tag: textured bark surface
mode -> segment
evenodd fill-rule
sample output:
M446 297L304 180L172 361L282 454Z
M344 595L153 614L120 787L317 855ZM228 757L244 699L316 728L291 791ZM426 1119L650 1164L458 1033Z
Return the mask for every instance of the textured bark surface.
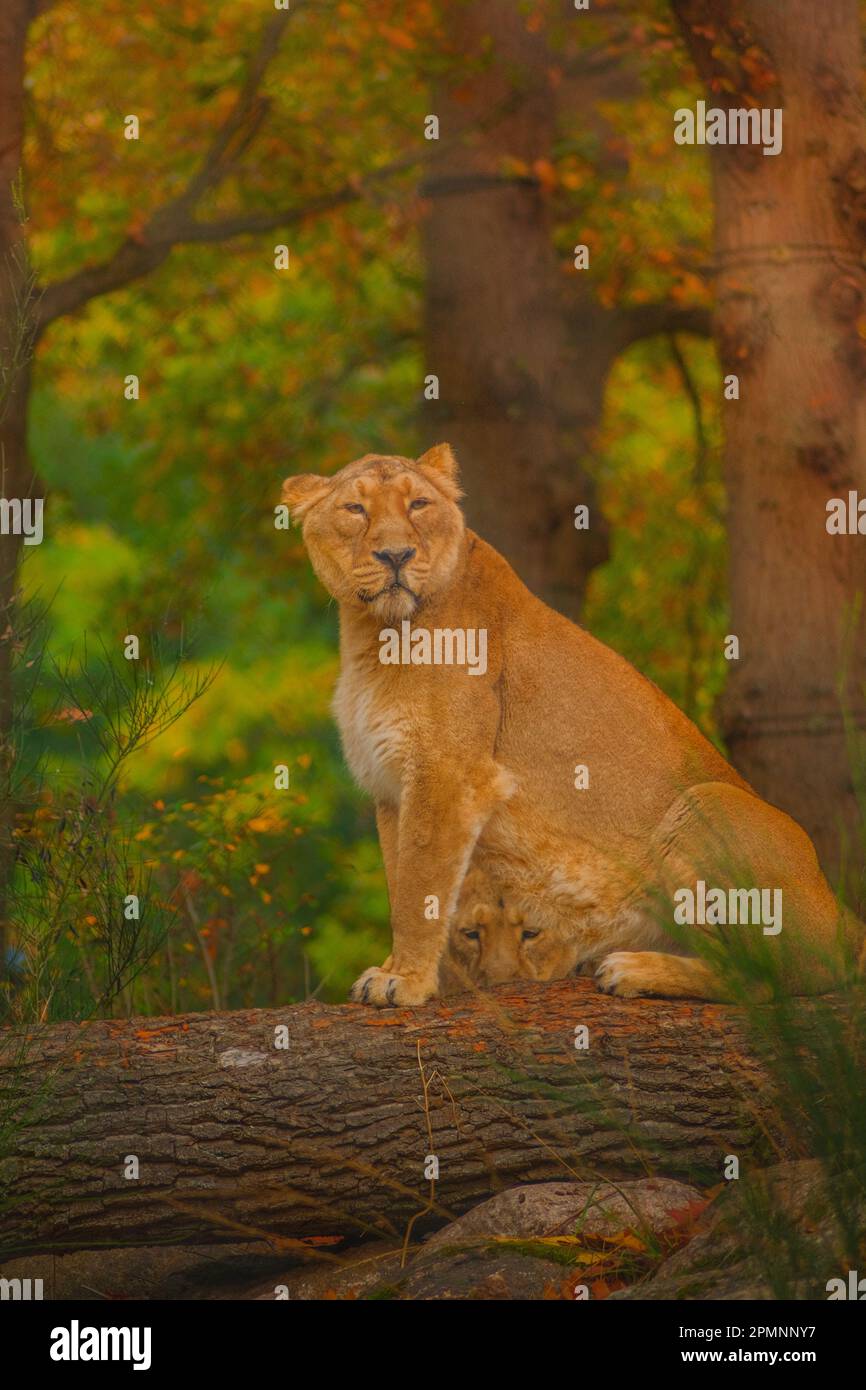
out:
M754 1154L766 1115L766 1082L756 1061L746 1054L735 1013L721 1006L650 1000L622 1001L598 994L587 979L544 985L503 986L487 996L466 995L419 1009L380 1011L312 1003L285 1009L50 1026L36 1035L0 1034L0 1122L0 1249L0 1255L112 1245L255 1240L264 1236L401 1235L409 1218L429 1212L430 1184L423 1176L427 1154L440 1160L434 1214L439 1224L510 1183L567 1178L643 1176L648 1170L707 1183L720 1180L725 1154ZM589 1028L589 1050L575 1050L575 1027ZM139 1158L139 1179L122 1176L128 1154ZM288 1026L289 1049L275 1049L275 1027Z
M740 377L740 400L725 403L732 624L741 644L724 702L723 727L734 763L760 794L792 815L811 833L826 871L837 879L846 846L857 871L848 868L849 902L863 906L862 847L852 769L866 742L866 635L863 609L848 631L866 580L864 536L828 535L826 505L831 498L866 497L866 117L863 100L860 16L857 0L824 0L819 17L811 0L735 0L722 8L711 0L673 0L683 33L707 88L707 107L757 107L783 110L783 152L766 158L756 146L710 146L716 203L717 337L724 370Z
M440 401L425 404L422 423L426 431L453 444L461 464L470 523L506 557L532 591L572 618L578 615L588 573L607 557L607 532L586 465L593 433L601 418L605 376L618 348L612 322L555 249L550 198L536 172L540 160L549 163L557 135L558 95L550 70L555 64L543 31L529 28L519 7L501 0L453 0L448 6L448 79L433 96L431 110L439 116L443 149L421 191L432 200L422 233L426 263L426 369L440 378ZM580 503L590 506L590 530L575 531L574 508Z

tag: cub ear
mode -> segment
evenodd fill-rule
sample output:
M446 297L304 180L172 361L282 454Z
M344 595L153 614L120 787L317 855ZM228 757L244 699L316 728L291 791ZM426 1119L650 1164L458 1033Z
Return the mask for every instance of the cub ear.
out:
M282 485L281 499L289 508L292 520L300 520L313 505L324 497L332 486L332 479L312 474L303 474L285 479Z
M444 442L433 446L417 459L417 466L433 475L436 481L445 492L455 500L462 495L458 480L459 470L456 458L450 445Z

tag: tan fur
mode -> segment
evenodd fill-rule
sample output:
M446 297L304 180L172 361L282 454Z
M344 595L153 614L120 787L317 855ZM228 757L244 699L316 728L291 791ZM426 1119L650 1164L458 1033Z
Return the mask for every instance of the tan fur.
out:
M503 969L494 982L513 980L518 973L513 967L510 942L512 933L522 931L523 915L503 899L500 889L487 874L472 862L464 878L451 924L451 939L440 961L438 995L443 996L463 992L479 983L493 983L496 972L496 954L502 953ZM485 949L485 970L478 970L482 939L487 945ZM389 972L392 967L392 957L388 956L381 968Z
M759 799L683 714L625 660L535 598L498 553L463 525L453 452L440 444L419 459L368 455L329 478L302 476L285 481L283 496L302 528L314 570L339 604L342 667L334 704L349 767L374 800L391 902L393 952L385 966L368 969L353 988L352 997L374 1005L423 1003L436 993L450 927L452 956L473 979L556 978L597 964L601 987L622 994L654 993L721 998L723 985L665 925L672 920L672 893L703 878L709 885L780 888L784 897L784 928L767 949L778 949L788 989L808 993L829 987L833 968L815 970L812 948L832 961L840 927L851 945L864 929L848 913L841 916L808 837L789 817ZM380 633L407 618L414 628L487 630L487 671L471 676L465 667L380 663ZM482 928L474 964L459 917L473 898L461 893L470 867L492 883L504 904ZM575 789L574 768L589 767L589 788ZM375 557L413 551L398 567ZM744 939L762 927L743 926Z
M478 984L486 985L505 982L520 977L522 965L529 974L529 964L523 954L527 942L538 934L525 920L521 911L503 895L504 891L477 863L472 863L465 877L450 930L448 946L440 962L439 994L443 996L467 990Z

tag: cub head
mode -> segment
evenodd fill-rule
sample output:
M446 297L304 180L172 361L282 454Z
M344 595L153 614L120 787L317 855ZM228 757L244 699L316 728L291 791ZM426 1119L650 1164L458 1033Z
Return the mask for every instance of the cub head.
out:
M476 986L489 986L520 979L543 981L564 978L576 972L576 947L562 939L556 931L525 917L521 909L507 899L490 893L470 894L461 899L450 930L448 949L442 971L443 993Z
M293 518L302 522L304 541L317 576L336 600L389 623L411 617L420 606L448 586L458 563L466 527L458 502L457 464L449 445L440 443L415 461L395 456L367 455L329 477L303 474L284 480L282 496Z

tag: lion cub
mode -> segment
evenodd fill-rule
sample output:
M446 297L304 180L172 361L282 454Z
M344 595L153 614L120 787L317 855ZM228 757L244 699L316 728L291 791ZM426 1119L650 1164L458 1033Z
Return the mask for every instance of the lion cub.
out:
M503 890L479 866L471 866L464 879L454 917L450 925L448 942L439 967L439 996L452 995L481 986L503 983L523 977L532 977L532 964L525 951L525 942L540 935L524 922L523 912L503 896ZM393 966L389 956L381 968L388 971Z
M526 914L509 889L491 877L481 866L474 864L467 873L450 930L446 952L440 964L439 993L443 995L524 979L545 980L595 972L596 962L577 964L552 934L543 932L543 923Z
M524 943L538 935L524 920L523 912L503 895L503 890L479 867L472 865L466 875L450 930L447 948L440 964L439 995L453 994L481 985L502 983L528 975L529 964Z

